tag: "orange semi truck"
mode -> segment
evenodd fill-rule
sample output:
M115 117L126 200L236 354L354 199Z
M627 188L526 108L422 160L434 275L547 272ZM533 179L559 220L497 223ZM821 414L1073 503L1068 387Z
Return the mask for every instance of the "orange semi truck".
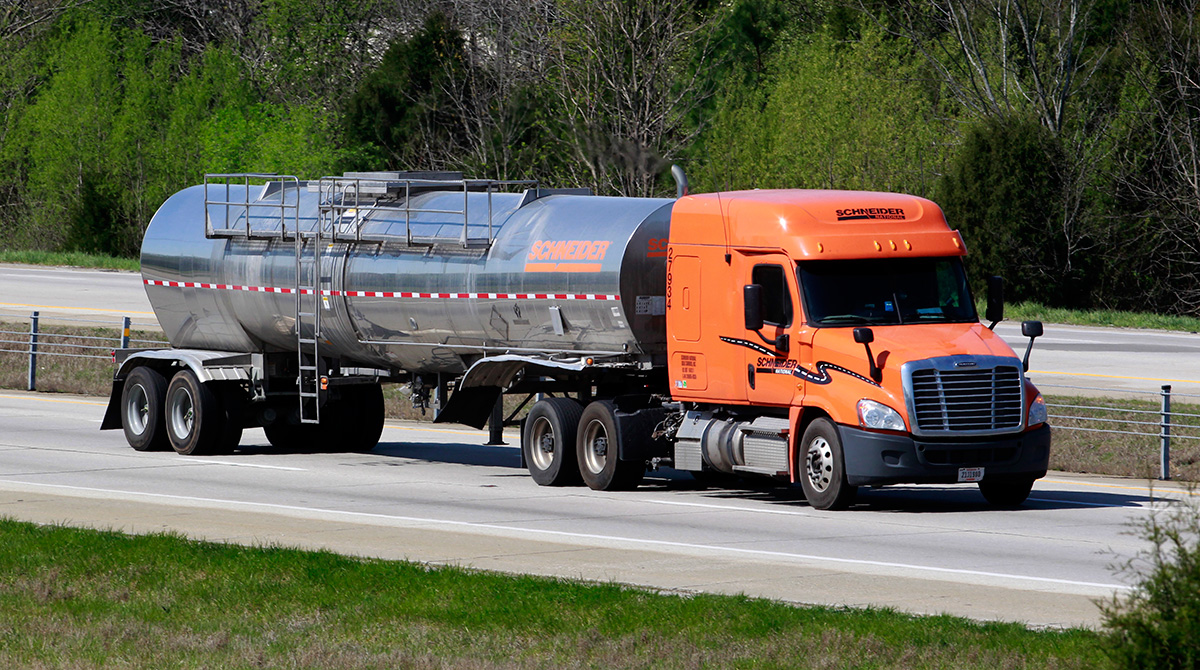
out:
M1047 469L1050 441L1045 405L1036 388L1024 377L1025 365L1003 340L979 322L960 258L967 252L959 234L949 229L939 207L929 200L898 194L828 191L752 191L683 197L673 208L667 271L667 322L670 388L673 399L691 405L678 429L674 463L696 465L703 450L711 462L731 452L738 437L712 439L691 427L721 414L775 426L778 445L752 457L746 453L760 433L742 432L742 465L725 460L719 469L785 477L800 484L811 505L824 509L845 507L858 487L906 482L925 483L977 482L986 499L999 506L1019 505ZM1041 323L1027 322L1022 329L1031 339L1041 334ZM991 319L1000 320L1001 301L990 295Z
M272 444L285 449L314 444L361 451L375 447L383 425L382 383L407 383L415 405L435 410L435 420L496 426L501 395L522 395L533 402L521 423L523 463L540 486L582 483L601 491L636 487L648 469L669 466L707 480L759 476L800 485L812 507L832 510L850 505L858 487L905 483L976 483L987 500L1002 507L1021 504L1047 468L1051 438L1043 399L1024 374L1040 322L1022 324L1029 341L1024 362L978 318L963 268L964 244L934 202L909 195L845 191L767 190L687 195L683 178L677 199L613 198L515 183L463 179L455 173L356 173L310 181L266 175L216 175L169 198L149 225L142 248L143 281L171 349L121 353L103 428L121 428L135 450L170 448L187 455L236 449L244 428L261 426ZM988 321L1002 319L1002 283L989 283Z

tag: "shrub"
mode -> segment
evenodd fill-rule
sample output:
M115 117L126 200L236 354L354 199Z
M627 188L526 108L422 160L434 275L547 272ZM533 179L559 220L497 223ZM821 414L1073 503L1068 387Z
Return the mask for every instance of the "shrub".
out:
M1149 547L1120 566L1121 573L1134 577L1137 586L1130 596L1101 605L1109 634L1108 653L1118 668L1168 670L1200 667L1200 504L1191 494L1185 500L1153 512L1138 528L1136 533L1149 543Z

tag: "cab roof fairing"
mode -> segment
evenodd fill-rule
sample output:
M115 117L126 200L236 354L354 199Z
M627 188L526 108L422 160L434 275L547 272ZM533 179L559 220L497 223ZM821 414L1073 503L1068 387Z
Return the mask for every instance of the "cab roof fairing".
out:
M830 260L882 257L916 257L961 256L966 254L966 247L959 232L950 229L939 206L928 199L904 194L857 191L801 190L757 190L689 195L676 201L672 215L671 240L673 244L724 245L739 249L783 249L797 259Z

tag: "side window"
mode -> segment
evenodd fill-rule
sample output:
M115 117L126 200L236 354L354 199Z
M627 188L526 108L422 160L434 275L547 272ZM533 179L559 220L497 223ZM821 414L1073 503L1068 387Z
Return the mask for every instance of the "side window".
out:
M778 265L756 265L752 272L752 283L761 285L763 289L763 319L765 323L778 326L791 326L793 311L792 301L786 280L786 275L782 266Z

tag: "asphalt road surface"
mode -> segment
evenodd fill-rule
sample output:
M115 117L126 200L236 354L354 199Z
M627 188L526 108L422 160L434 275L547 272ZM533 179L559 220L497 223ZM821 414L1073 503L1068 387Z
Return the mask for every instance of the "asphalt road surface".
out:
M669 590L741 593L803 603L888 606L917 613L948 613L1050 626L1099 624L1096 601L1122 592L1127 581L1108 566L1138 551L1143 543L1126 532L1154 506L1184 493L1160 486L1153 495L1141 482L1054 474L1038 483L1024 510L990 510L974 486L902 486L862 491L857 506L841 513L812 510L794 488L704 489L686 475L664 469L638 491L614 493L537 486L520 467L515 435L507 447L484 446L484 432L389 422L379 446L370 454L289 453L270 448L260 430L248 431L237 454L211 458L135 452L126 445L120 431L98 431L104 403L93 398L0 392L0 516L145 533L169 529L210 540L325 548L352 554L453 564L495 570L628 583Z

